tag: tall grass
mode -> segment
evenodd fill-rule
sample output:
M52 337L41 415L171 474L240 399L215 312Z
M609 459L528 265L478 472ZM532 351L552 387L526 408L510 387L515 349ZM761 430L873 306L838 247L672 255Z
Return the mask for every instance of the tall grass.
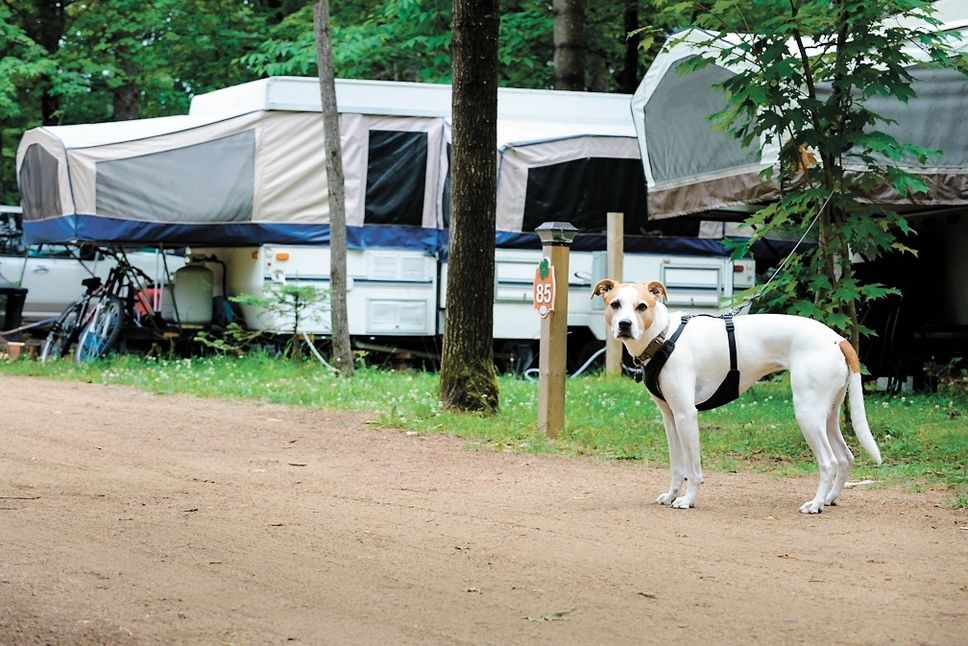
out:
M374 412L374 424L426 433L438 432L466 438L468 445L479 450L503 450L599 456L608 459L636 460L662 467L667 463L666 441L659 413L642 385L627 379L608 379L594 375L568 380L565 430L561 437L551 441L536 429L537 383L506 376L499 378L501 409L495 416L459 414L442 410L438 398L438 376L432 373L390 371L366 367L349 380L337 377L313 363L251 355L243 358L216 357L167 360L124 356L78 367L66 361L51 365L25 361L0 363L0 373L130 385L161 394L185 393L203 397L253 399L308 408L339 408ZM968 397L964 393L918 394L893 397L867 393L868 416L886 463L875 468L851 434L844 432L857 458L851 479L870 478L886 484L900 484L914 490L937 486L951 489L954 505L962 506L968 497ZM788 380L783 377L759 384L739 400L721 408L700 414L704 464L706 470L766 470L783 474L815 471L817 465L794 420Z

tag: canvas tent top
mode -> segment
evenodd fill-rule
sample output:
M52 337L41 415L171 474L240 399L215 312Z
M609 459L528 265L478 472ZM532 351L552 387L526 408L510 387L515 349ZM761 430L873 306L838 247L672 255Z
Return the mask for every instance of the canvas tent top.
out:
M582 135L635 137L630 115L628 95L601 93L498 88L498 148L539 140ZM336 83L337 101L340 112L370 115L391 115L413 117L440 117L451 123L451 85L341 79ZM189 115L232 117L258 110L275 110L320 112L321 106L318 81L314 78L296 77L272 77L210 92L193 98Z
M767 202L779 198L780 186L760 179L759 172L778 163L779 144L765 140L745 149L732 135L714 130L707 116L724 108L727 100L716 86L737 73L737 69L712 64L699 71L682 74L678 68L685 59L713 51L700 45L712 37L727 45L738 43L738 35L697 32L671 37L670 44L656 57L632 98L632 111L649 192L649 215L655 219L728 209L743 205ZM888 97L873 97L867 102L874 111L898 123L877 125L879 129L906 143L943 151L941 157L932 160L929 167L912 166L907 169L921 175L933 187L930 194L916 198L920 206L948 206L968 204L968 138L960 135L968 118L968 81L959 72L915 66L912 70L917 98L905 104ZM962 0L943 0L935 4L944 31L968 34L968 5ZM879 202L899 206L912 204L910 200L885 189L868 197ZM968 48L968 40L961 40L960 48Z
M328 208L317 79L277 76L194 97L189 115L106 123L36 128L25 133L18 150L18 179L23 197L25 237L32 243L85 241L212 245L255 245L265 243L328 243ZM623 210L645 221L645 195L627 95L505 89L499 90L498 230L511 234L532 230L539 222L566 217L587 230L609 210ZM450 86L424 84L337 80L351 245L383 244L435 248L448 221ZM612 190L601 190L601 180L609 178Z

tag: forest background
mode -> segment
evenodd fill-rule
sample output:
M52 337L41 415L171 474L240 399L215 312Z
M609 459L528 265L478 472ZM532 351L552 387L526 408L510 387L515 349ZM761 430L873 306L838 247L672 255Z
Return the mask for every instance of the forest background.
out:
M64 125L186 114L193 95L273 75L316 76L312 3L306 0L71 0L0 0L0 204L19 204L14 160L22 132L43 125ZM583 55L584 83L575 89L632 93L660 43L644 48L627 34L642 26L664 27L648 23L656 13L654 0L607 2L508 0L501 3L499 77L501 86L532 88L563 87L555 82L555 13L581 17L571 28ZM341 0L330 3L336 77L347 78L450 83L451 0Z

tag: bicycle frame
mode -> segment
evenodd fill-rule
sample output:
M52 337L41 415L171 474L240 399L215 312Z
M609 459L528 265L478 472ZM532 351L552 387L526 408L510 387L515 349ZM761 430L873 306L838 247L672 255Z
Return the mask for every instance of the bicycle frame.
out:
M141 270L129 263L123 250L101 249L104 254L112 257L116 263L109 271L107 278L103 282L97 277L82 280L86 290L84 295L67 309L53 326L42 351L42 360L57 359L76 342L75 362L91 361L105 355L122 339L124 329L135 328L148 331L151 336L161 336L166 327L152 299L146 296L147 291L155 286L151 278Z

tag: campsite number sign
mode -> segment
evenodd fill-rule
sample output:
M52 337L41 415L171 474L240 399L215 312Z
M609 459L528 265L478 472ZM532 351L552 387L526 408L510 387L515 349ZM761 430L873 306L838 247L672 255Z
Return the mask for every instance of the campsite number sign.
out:
M554 309L556 287L554 273L554 268L548 257L543 257L536 269L533 287L533 304L540 316L545 317Z

